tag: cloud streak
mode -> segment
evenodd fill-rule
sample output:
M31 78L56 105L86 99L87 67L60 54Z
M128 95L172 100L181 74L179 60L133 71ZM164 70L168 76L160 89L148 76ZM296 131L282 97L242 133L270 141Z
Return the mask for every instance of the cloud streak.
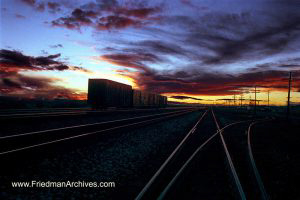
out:
M133 79L140 88L149 91L159 93L169 93L171 94L178 93L190 95L216 96L227 95L241 94L242 92L246 92L255 85L262 88L271 88L278 91L285 91L287 88L287 83L288 71L282 70L283 69L274 70L267 68L263 70L248 71L236 74L211 73L187 68L181 71L176 70L158 71L150 68L147 64L156 63L160 62L161 59L151 54L147 56L140 54L137 55L133 54L108 54L101 57L102 60L106 61L124 68L116 71L123 75ZM292 69L293 74L294 86L295 89L300 88L300 70L296 67ZM138 71L132 71L131 69L134 69Z
M78 30L80 31L82 27L91 27L95 30L101 31L106 30L115 30L124 29L128 27L133 27L138 28L146 25L152 21L156 19L151 17L162 10L158 7L130 7L130 5L121 5L116 1L102 1L95 2L83 5L79 8L74 9L70 15L68 16L61 17L55 20L51 21L52 27L62 27L73 30Z
M15 17L19 19L26 19L26 17L20 14L15 14Z
M192 95L215 96L240 94L242 89L246 91L255 85L264 88L271 88L277 91L285 91L287 87L287 81L288 71L293 71L294 80L294 91L299 90L299 60L283 61L283 55L292 55L299 49L300 41L300 15L292 4L283 1L277 2L263 1L254 9L241 10L236 12L211 11L198 15L172 15L160 16L159 26L146 30L155 36L148 39L133 41L119 41L120 46L126 46L122 49L111 48L110 54L105 54L100 56L103 60L114 64L120 67L118 72L133 79L140 88L154 92L175 94L173 93ZM189 7L195 2L192 1L180 1ZM151 55L151 59L141 56L135 52ZM268 57L272 62L265 61ZM165 69L164 66L173 66ZM281 56L279 60L276 56Z
M1 51L0 49L0 62L1 66L0 69L3 71L9 71L30 70L35 71L52 70L56 70L60 71L67 70L76 70L85 72L89 71L85 69L80 67L71 67L67 65L63 62L57 60L55 60L61 56L61 54L57 54L46 56L40 56L36 57L30 56L25 55L20 52L2 49Z
M75 66L70 66L56 59L60 57L60 54L56 54L47 56L40 56L36 57L30 56L25 55L20 52L2 49L0 52L0 88L1 94L4 94L8 96L16 96L30 98L41 98L54 99L60 97L71 99L81 99L85 98L85 94L79 91L58 86L54 85L57 82L62 80L56 78L40 77L30 76L22 74L21 72L26 71L63 71L68 70L85 72L86 73L90 73L90 71L84 68Z
M184 96L178 95L180 96L171 96L170 98L181 100L189 100L187 99L194 100L203 100L203 99L191 97L189 96Z
M59 44L55 45L50 45L51 48L63 48L63 45L62 44Z

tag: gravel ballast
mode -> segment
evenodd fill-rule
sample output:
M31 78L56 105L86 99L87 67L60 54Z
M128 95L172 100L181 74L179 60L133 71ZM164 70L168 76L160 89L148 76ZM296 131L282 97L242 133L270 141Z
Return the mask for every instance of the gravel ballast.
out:
M86 114L72 115L52 116L34 117L30 118L30 117L11 119L8 118L0 119L1 126L0 127L0 137L3 136L13 135L26 133L30 132L41 131L50 129L67 127L102 122L115 120L143 116L156 114L160 114L168 112L173 112L177 110L159 109L161 110L153 109L147 109L143 110L137 110L119 111L103 112L105 113L97 112Z
M144 127L131 131L113 133L112 135L107 135L99 141L88 146L81 147L75 150L65 152L55 156L44 158L33 164L24 162L18 168L8 172L1 173L1 186L2 196L6 199L92 199L133 199L139 192L189 130L196 122L202 112L197 111L192 113L162 122ZM115 188L11 188L11 181L34 181L73 181L98 182L102 181L111 182L115 182Z

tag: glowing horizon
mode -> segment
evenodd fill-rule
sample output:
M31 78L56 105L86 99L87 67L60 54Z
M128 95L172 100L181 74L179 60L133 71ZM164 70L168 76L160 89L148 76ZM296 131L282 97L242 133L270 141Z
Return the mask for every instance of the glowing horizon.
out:
M218 104L222 104L222 99L229 99L244 92L247 99L254 85L262 92L256 95L263 105L267 97L266 91L270 90L270 104L286 105L288 72L292 72L292 102L300 103L300 34L298 30L300 5L295 2L256 0L246 3L240 0L221 0L216 3L205 0L150 1L146 0L137 1L112 1L98 0L66 1L52 0L53 5L41 0L30 1L26 0L2 0L1 8L0 96L9 96L56 99L55 98L83 99L87 92L88 78L104 78L130 85L134 88L168 96L172 101L185 102L197 102L197 101L208 104L214 101ZM171 96L182 96L177 98L171 98Z

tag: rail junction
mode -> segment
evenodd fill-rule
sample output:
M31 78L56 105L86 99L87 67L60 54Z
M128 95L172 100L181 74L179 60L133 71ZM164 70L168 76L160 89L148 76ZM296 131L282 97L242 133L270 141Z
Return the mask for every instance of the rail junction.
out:
M260 177L259 172L256 166L251 147L251 127L262 120L249 120L234 122L221 127L213 109L211 107L203 114L194 126L151 178L137 196L135 200L146 199L176 199L180 198L195 199L218 199L222 198L229 199L233 198L242 199L269 199L265 190L263 182ZM243 142L237 147L232 139L236 137L243 137ZM238 132L234 131L234 136L230 135L230 130L238 128L242 129ZM242 152L236 148L239 148L246 153L242 156L236 156L236 153ZM210 157L203 155L209 152ZM247 131L245 136L244 127Z

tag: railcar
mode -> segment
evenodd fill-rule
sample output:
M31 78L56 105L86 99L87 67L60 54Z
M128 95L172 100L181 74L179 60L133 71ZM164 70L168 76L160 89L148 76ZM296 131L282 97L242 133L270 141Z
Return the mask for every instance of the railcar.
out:
M132 86L105 79L89 79L88 86L88 103L94 108L120 107L132 107Z
M165 107L167 104L167 97L139 90L133 90L131 86L113 81L105 79L89 79L88 86L88 103L94 108L122 107Z
M142 106L149 106L149 93L144 91L142 91L141 94L141 102Z
M139 107L143 106L142 95L142 91L138 90L133 90L133 106L135 107Z

